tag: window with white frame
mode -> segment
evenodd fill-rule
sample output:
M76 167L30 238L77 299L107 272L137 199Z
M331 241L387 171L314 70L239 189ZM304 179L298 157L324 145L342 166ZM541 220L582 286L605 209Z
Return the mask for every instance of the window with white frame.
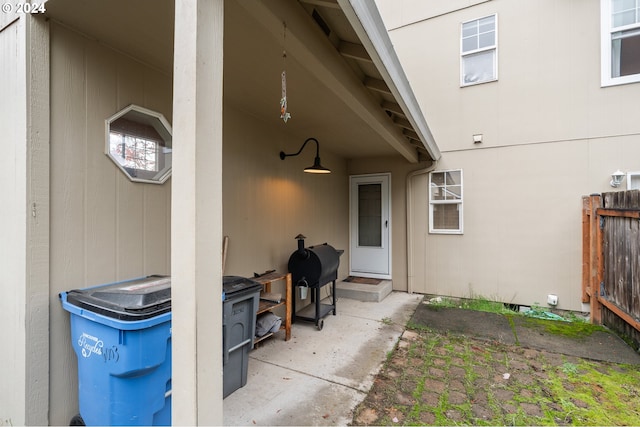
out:
M152 139L128 134L112 130L110 133L110 152L120 163L123 167L137 170L158 172L158 157L161 139Z
M429 176L429 233L455 234L462 234L463 230L463 195L462 170L432 171Z
M461 86L467 86L497 80L497 15L492 15L462 23L461 28Z
M603 86L640 82L640 0L601 0L601 82Z
M640 189L640 172L631 172L627 173L627 189L629 190Z

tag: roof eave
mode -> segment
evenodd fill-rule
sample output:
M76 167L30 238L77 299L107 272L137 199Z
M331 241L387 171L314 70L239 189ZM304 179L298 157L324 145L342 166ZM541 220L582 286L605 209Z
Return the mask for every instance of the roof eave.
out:
M397 102L401 107L431 159L437 161L442 155L423 114L394 49L376 5L372 0L337 0L343 12L387 84Z

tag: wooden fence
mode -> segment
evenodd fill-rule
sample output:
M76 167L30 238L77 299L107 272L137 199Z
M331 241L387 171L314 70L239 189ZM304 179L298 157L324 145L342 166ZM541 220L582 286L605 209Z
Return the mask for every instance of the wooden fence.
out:
M613 192L583 197L583 268L582 301L590 304L592 323L603 324L631 340L636 348L640 345L640 190Z

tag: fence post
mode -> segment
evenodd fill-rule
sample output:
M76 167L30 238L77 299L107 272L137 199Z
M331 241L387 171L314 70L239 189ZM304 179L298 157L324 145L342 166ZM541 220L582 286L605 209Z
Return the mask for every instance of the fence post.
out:
M590 240L589 247L590 255L589 259L590 273L590 311L591 323L600 325L602 322L602 307L599 300L600 292L600 284L603 279L603 246L602 242L603 236L600 226L600 218L596 211L602 204L602 199L600 195L590 195Z
M583 201L582 218L582 303L589 303L590 299L589 297L591 288L590 287L590 252L590 227L591 201L590 196L583 196L582 201Z

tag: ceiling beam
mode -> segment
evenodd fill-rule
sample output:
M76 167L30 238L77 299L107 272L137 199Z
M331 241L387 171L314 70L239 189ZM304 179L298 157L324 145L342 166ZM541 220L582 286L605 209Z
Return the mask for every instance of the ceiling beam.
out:
M310 25L313 21L303 7L291 7L296 2L270 1L242 1L237 3L259 22L268 31L275 37L281 37L282 22L287 22L287 51L301 64L341 100L375 132L407 160L415 164L418 160L417 153L397 126L393 124L386 112L380 108L380 104L373 102L371 94L360 79L348 65L332 43L318 35L322 33L315 24ZM388 93L389 89L385 84L384 90Z
M363 45L355 43L345 42L347 41L341 41L338 48L339 52L344 56L350 58L360 61L371 63L373 62Z
M414 140L419 141L420 141L420 139L418 135L415 131L407 129L403 129L402 133L407 137Z
M299 0L302 2L308 4L335 9L340 9L340 7L336 0Z
M402 109L399 104L392 102L388 101L384 101L381 106L383 109L398 116L405 117L406 117Z
M368 89L379 92L385 94L392 95L391 91L387 85L383 80L370 77L366 77L363 83Z
M417 148L419 162L431 162L431 165L433 165L433 160L427 150L423 148Z
M394 117L393 122L397 125L401 127L409 130L413 130L413 127L409 121L405 118L399 117Z

